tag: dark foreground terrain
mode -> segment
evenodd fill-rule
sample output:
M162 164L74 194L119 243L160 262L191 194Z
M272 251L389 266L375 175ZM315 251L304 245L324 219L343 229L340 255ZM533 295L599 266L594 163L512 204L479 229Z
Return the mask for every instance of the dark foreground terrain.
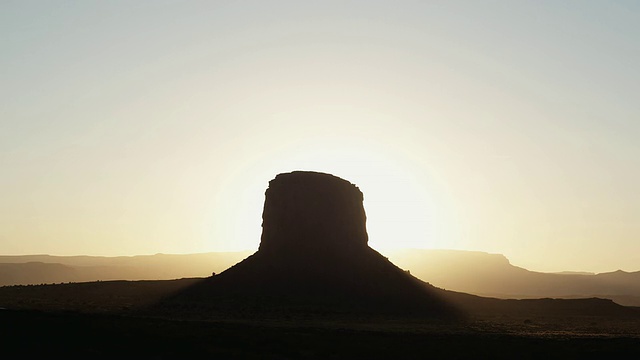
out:
M171 281L124 281L28 286L0 287L0 349L7 358L31 358L43 356L63 356L67 358L119 358L190 359L197 358L326 359L330 358L389 359L447 358L524 359L555 358L569 359L588 358L637 358L640 354L640 322L637 315L600 315L596 316L551 312L508 311L509 303L505 303L505 312L477 313L462 321L441 321L425 318L319 313L281 313L262 316L250 313L228 316L223 313L199 319L144 313L141 309L163 297L191 285L200 279L184 279Z
M640 352L638 337L572 333L521 333L488 328L452 328L446 325L416 324L405 325L392 322L343 324L338 321L315 325L273 322L269 323L199 322L127 317L112 315L95 315L64 313L47 313L32 311L4 311L0 314L1 344L3 354L24 358L59 356L78 358L154 358L158 359L223 358L298 359L355 358L369 359L376 358L479 358L494 359L585 358L592 356L611 358L635 358Z

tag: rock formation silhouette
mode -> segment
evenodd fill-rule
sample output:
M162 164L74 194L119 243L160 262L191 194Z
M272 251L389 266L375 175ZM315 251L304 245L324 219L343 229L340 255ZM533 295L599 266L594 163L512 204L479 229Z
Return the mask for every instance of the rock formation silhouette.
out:
M263 230L259 251L267 256L275 256L282 259L305 257L311 259L335 256L347 252L351 253L363 251L367 247L368 239L366 228L366 217L363 205L363 194L354 184L329 174L300 171L279 175L271 181L265 195L265 202L263 214Z
M304 171L278 174L270 183L265 195L261 242L257 252L221 273L211 277L169 300L167 304L179 305L184 309L187 303L204 311L212 310L252 312L318 312L399 314L424 315L447 318L458 315L453 306L443 299L438 289L418 279L396 266L368 245L363 195L359 188L348 181L330 174Z

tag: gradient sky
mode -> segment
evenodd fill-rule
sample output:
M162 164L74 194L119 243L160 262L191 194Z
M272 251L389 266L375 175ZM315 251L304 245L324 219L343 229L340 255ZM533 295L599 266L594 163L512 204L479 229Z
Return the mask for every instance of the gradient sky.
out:
M275 174L297 170L325 171L354 182L364 193L371 247L381 250L392 247L463 249L505 254L515 265L538 271L581 270L585 271L640 270L640 2L632 1L58 1L0 1L0 254L125 255L258 249L264 191Z

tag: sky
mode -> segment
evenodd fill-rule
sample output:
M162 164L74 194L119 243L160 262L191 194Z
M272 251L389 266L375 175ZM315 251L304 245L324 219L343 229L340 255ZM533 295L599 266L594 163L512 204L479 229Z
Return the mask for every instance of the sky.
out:
M639 271L640 263L640 3L633 1L134 1L7 1L0 2L0 254L100 255L104 256L258 250L265 189L278 173L300 170L324 171L354 182L363 192L370 246L381 251L393 248L457 249L504 254L515 265L538 271Z

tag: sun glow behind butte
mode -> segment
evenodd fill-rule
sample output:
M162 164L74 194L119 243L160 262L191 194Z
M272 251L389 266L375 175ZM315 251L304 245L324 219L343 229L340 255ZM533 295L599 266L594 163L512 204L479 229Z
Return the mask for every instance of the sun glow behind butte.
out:
M640 89L640 7L634 2L552 2L410 1L406 2L330 1L171 2L142 0L134 2L38 2L0 2L0 102L0 254L127 255L256 249L260 240L262 207L268 182L279 173L300 170L327 172L353 182L362 190L372 248L407 247L475 250L504 254L516 265L539 271L640 271L640 191L638 100Z
M379 249L402 248L452 248L456 245L446 241L450 222L445 213L446 205L445 195L437 194L438 186L424 169L413 169L402 154L396 154L378 143L374 138L364 136L357 140L318 133L316 140L306 137L303 141L286 146L281 145L277 154L258 156L242 166L235 167L232 178L240 181L226 183L224 187L228 191L219 194L217 208L225 208L224 212L214 216L218 231L214 238L227 240L217 245L228 250L256 249L260 239L262 202L269 181L279 173L301 170L324 172L344 178L359 187L363 192L370 246ZM317 123L325 124L329 123L340 124L339 115L333 114L334 121L322 121Z

